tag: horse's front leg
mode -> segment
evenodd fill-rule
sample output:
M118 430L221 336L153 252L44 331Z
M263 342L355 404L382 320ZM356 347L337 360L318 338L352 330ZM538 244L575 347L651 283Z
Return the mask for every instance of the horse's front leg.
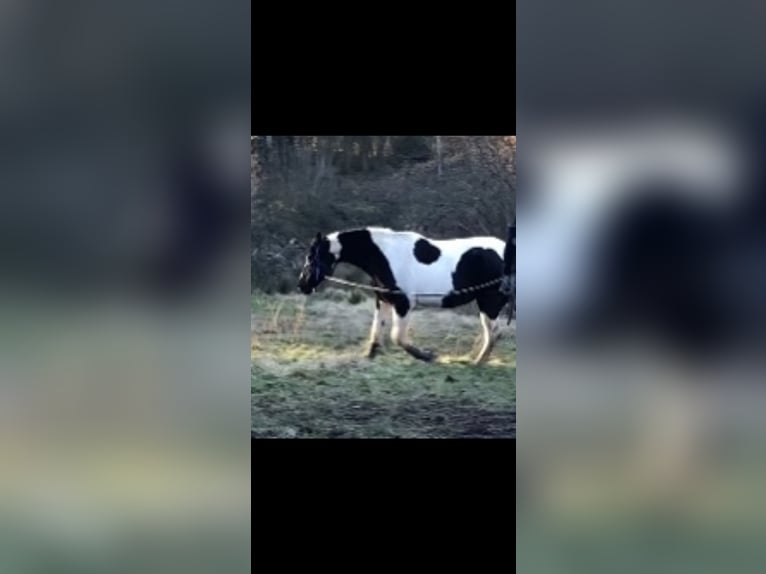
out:
M367 357L371 359L375 357L382 349L383 331L388 320L390 320L391 310L391 305L377 297L376 302L376 307L371 328L369 341L365 353Z
M410 313L405 313L402 317L398 312L394 312L392 325L391 338L393 343L401 347L411 355L416 358L423 361L429 362L434 360L435 354L432 352L419 349L407 341L407 328L409 321Z

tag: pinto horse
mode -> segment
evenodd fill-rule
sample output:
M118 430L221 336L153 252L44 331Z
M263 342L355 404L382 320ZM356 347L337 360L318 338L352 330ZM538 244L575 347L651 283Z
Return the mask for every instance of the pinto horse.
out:
M391 341L416 358L425 361L434 360L434 354L417 348L407 340L407 328L411 313L416 304L452 308L477 300L483 335L483 345L474 363L480 363L487 358L497 339L497 317L509 299L497 286L497 282L476 290L469 289L500 279L503 272L503 251L506 243L495 237L475 237L441 240L430 239L414 232L374 227L335 232L325 235L318 233L311 244L298 283L299 289L306 295L313 293L326 277L332 275L337 264L342 262L358 267L369 275L374 286L386 290L376 293L376 305L367 352L368 357L373 358L380 349L382 332L387 317L392 316Z

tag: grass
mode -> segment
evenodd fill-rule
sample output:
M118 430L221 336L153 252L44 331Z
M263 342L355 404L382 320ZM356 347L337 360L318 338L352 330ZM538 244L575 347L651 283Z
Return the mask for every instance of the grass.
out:
M440 309L416 309L411 323L411 339L416 345L437 351L439 358L430 364L415 360L402 350L389 344L373 361L364 357L374 305L373 300L353 291L329 290L311 296L254 294L251 303L251 366L252 434L257 437L346 437L351 438L502 437L509 438L515 436L515 342L509 327L502 322L503 337L498 342L489 361L480 367L469 364L478 349L479 322L477 316Z

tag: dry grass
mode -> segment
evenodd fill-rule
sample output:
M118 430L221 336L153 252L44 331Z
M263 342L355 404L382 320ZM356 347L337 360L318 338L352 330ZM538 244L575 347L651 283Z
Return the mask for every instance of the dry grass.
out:
M351 292L328 290L310 297L299 295L254 295L251 306L252 412L252 431L254 436L275 437L511 437L515 435L515 338L508 325L501 328L504 336L498 343L489 361L478 367L470 364L470 359L478 350L480 328L477 316L438 309L416 309L411 324L411 338L418 346L435 350L440 355L432 365L416 361L400 349L389 346L374 361L363 357L363 349L368 337L374 302Z

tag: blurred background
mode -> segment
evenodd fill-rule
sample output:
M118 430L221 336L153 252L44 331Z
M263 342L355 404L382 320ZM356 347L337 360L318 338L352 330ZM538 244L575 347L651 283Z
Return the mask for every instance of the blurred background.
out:
M3 265L0 344L0 569L4 572L249 571L250 535L249 424L251 409L242 386L251 366L247 354L250 278L242 262L253 258L246 222L247 173L256 178L248 120L250 113L250 3L162 2L145 5L43 4L10 0L2 4L0 56L7 79L0 88L1 167L0 252ZM518 399L523 406L517 446L517 568L529 572L761 570L764 509L762 358L764 93L763 6L750 2L677 4L627 2L604 4L537 0L518 3L516 29L519 245L518 303L522 350ZM303 161L308 189L357 189L365 177L361 141L347 167L356 177L318 176L319 164ZM289 242L302 229L273 230ZM468 92L492 77L474 75ZM383 169L395 182L397 168L386 161ZM416 178L418 161L404 162ZM280 260L273 244L266 255Z
M518 153L518 304L521 357L518 373L519 431L517 466L517 569L522 572L754 571L762 562L763 547L759 540L766 518L762 492L766 471L763 455L764 427L763 344L766 338L766 225L764 161L766 135L762 37L755 23L761 10L754 5L697 5L692 9L630 2L611 7L550 2L521 2L517 11L517 123L521 146Z
M250 66L250 2L167 2L121 5L86 2L65 5L11 1L1 6L0 61L7 76L0 90L0 122L3 134L0 157L0 255L3 271L0 286L0 570L4 572L159 572L248 571L250 551L249 410L246 397L248 321L247 223Z

